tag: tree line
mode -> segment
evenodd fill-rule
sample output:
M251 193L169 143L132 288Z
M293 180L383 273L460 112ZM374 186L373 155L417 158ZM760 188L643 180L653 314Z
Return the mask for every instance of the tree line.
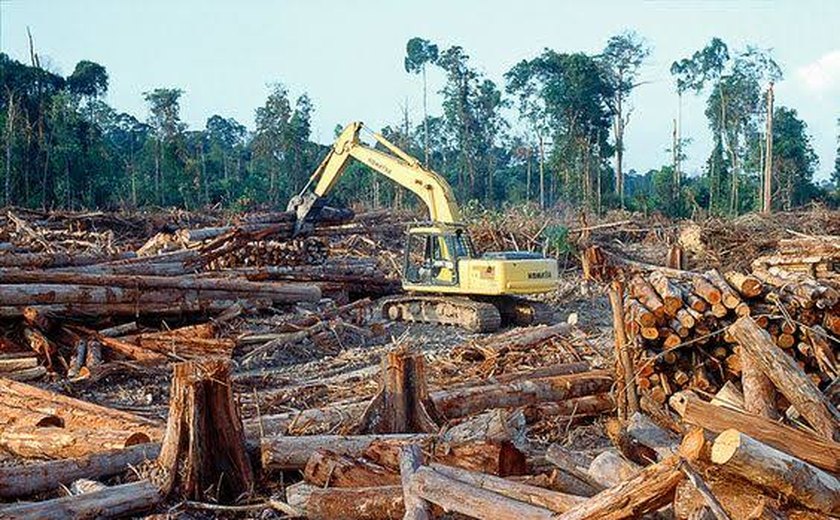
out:
M687 175L683 167L688 136L684 137L675 118L668 148L672 159L645 172L627 171L624 162L625 139L634 119L645 116L631 110L633 93L645 83L641 73L651 51L648 42L632 31L611 37L599 54L545 50L512 66L500 85L482 73L461 45L442 49L429 40L414 37L407 42L403 67L423 84L423 119L411 122L407 107L381 133L448 178L461 201L490 208L527 201L545 207L563 205L598 212L619 207L684 217L698 213L734 215L759 209L761 173L771 166L774 209L789 209L817 199L836 204L840 180L840 141L833 175L834 191L813 181L818 162L805 124L792 107L776 106L772 112L772 153L768 154L767 94L783 73L769 51L749 46L735 51L715 37L705 47L673 63L670 71L678 104L686 96L704 96L713 143L700 175ZM154 206L250 208L258 205L281 206L302 188L328 148L311 140L312 101L305 93L294 100L281 84L271 85L264 104L255 109L255 126L251 131L230 116L209 116L203 129L191 129L181 120L180 105L184 92L176 88L158 88L142 94L149 110L142 116L119 112L102 101L109 85L108 71L100 64L81 60L67 77L42 68L34 51L29 65L0 53L0 124L4 157L2 193L4 204L45 208L132 208ZM361 202L372 207L409 205L401 190L359 164L353 164L334 194L345 203ZM445 82L439 92L428 93L427 74L440 73ZM428 114L428 95L440 95L440 114Z

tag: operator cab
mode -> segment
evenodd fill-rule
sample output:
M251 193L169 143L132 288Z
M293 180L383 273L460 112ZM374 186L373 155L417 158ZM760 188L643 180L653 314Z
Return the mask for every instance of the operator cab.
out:
M465 258L471 258L475 256L473 246L467 233L461 228L443 229L436 227L425 227L408 230L408 242L405 252L405 277L408 284L447 286L453 286L458 285L458 260Z

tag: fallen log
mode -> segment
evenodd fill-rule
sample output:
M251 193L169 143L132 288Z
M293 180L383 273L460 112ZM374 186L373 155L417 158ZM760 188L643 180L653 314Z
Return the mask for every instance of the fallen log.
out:
M301 516L311 520L401 520L405 513L402 486L351 488L320 488L301 482L286 487L286 496L288 504L301 512Z
M446 476L428 467L421 467L413 474L409 485L412 493L427 501L438 505L447 511L454 511L474 518L489 520L506 519L539 520L555 518L555 514L550 510L508 498L503 495L472 486L463 482Z
M30 385L0 378L0 392L3 396L0 406L0 426L8 427L24 418L36 416L57 416L66 429L86 429L95 430L101 428L143 433L153 440L162 438L163 429L161 423L129 413L105 407L46 390Z
M585 501L584 497L553 491L503 478L453 467L437 463L433 463L429 466L435 471L450 478L484 490L500 494L515 500L561 513Z
M602 520L635 519L645 514L657 510L667 504L673 499L676 487L684 479L684 475L679 469L679 457L672 457L645 468L634 477L618 485L605 490L571 509L557 518L561 520L581 520L585 519Z
M335 487L346 488L400 485L400 474L373 462L362 458L356 458L345 455L341 455L328 450L315 451L309 458L304 469L304 480L308 483L320 487Z
M159 454L159 446L155 444L142 444L119 450L97 453L83 457L0 468L0 498L13 498L50 491L81 478L99 479L123 473L132 466L136 466L147 460L154 459Z
M261 440L262 466L267 470L287 470L304 469L311 455L317 451L328 450L336 454L359 458L375 441L396 446L398 451L399 447L409 444L430 442L434 436L430 434L391 434L384 435L339 436L335 435L296 436L278 436L266 437Z
M79 317L126 316L135 317L145 315L180 315L188 313L213 313L222 312L234 305L239 304L246 308L263 309L270 307L272 303L271 299L250 297L237 299L221 298L207 298L204 292L202 298L198 299L182 298L169 299L159 302L145 302L141 304L137 302L115 303L83 303L49 304L29 306L43 312L66 316ZM16 305L5 305L0 307L0 318L16 318L22 315L23 307Z
M840 413L822 394L810 378L805 376L801 369L792 358L780 350L773 343L768 333L756 325L750 317L744 317L736 321L730 328L730 332L742 348L751 355L761 370L796 409L815 429L819 434L829 439L840 440Z
M431 508L429 504L420 497L415 495L411 487L411 481L416 472L423 464L423 454L421 448L416 445L409 445L402 448L400 454L400 482L402 486L405 510L405 515L403 520L429 520L431 517Z
M788 453L828 471L840 473L840 443L824 439L807 431L786 426L772 420L704 402L691 392L679 392L670 399L671 407L678 412L684 421L701 427L711 432L718 433L734 428L770 446Z
M430 396L439 412L450 419L469 415L491 408L524 406L547 401L561 401L565 399L606 392L613 384L612 376L606 371L595 370L588 373L577 374L522 381L505 384L487 385L432 392Z
M24 458L55 459L82 457L108 450L117 450L148 443L152 440L147 434L139 431L112 430L103 428L89 429L54 427L44 427L25 425L15 425L0 432L0 445L8 452Z
M147 480L109 487L100 491L65 497L39 502L23 503L0 508L0 517L5 518L40 520L64 520L68 518L95 518L99 519L118 518L150 510L160 502L162 497L157 487Z
M717 438L712 446L711 461L728 471L745 478L763 487L791 498L809 508L835 516L840 514L840 480L825 472L803 461L762 443L734 429L723 431Z

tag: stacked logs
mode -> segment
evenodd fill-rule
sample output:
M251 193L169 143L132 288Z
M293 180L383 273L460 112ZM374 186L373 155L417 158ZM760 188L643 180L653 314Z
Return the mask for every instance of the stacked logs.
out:
M639 348L635 366L639 389L661 404L672 394L682 389L693 389L714 394L728 381L737 381L745 369L744 358L728 327L740 317L751 316L759 326L768 332L777 346L787 352L815 383L824 387L837 378L840 350L840 292L827 281L771 267L748 275L732 271L721 274L714 269L703 273L658 269L630 278L624 303L626 329Z

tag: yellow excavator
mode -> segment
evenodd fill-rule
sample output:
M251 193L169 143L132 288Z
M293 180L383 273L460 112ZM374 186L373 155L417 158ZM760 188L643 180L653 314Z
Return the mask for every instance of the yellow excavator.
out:
M558 285L558 263L539 254L527 252L500 252L477 255L465 227L460 221L460 212L451 187L441 175L424 167L419 160L406 153L381 135L372 132L374 138L387 152L369 147L360 141L361 122L352 122L340 133L331 150L313 173L304 189L289 202L288 210L296 212L295 234L307 234L325 202L325 197L336 184L351 159L357 160L417 195L428 208L430 223L408 229L402 281L406 294L387 298L381 307L384 317L394 320L457 325L471 331L482 332L497 330L503 323L523 325L545 322L550 315L550 310L545 304L524 299L519 296L553 291Z

